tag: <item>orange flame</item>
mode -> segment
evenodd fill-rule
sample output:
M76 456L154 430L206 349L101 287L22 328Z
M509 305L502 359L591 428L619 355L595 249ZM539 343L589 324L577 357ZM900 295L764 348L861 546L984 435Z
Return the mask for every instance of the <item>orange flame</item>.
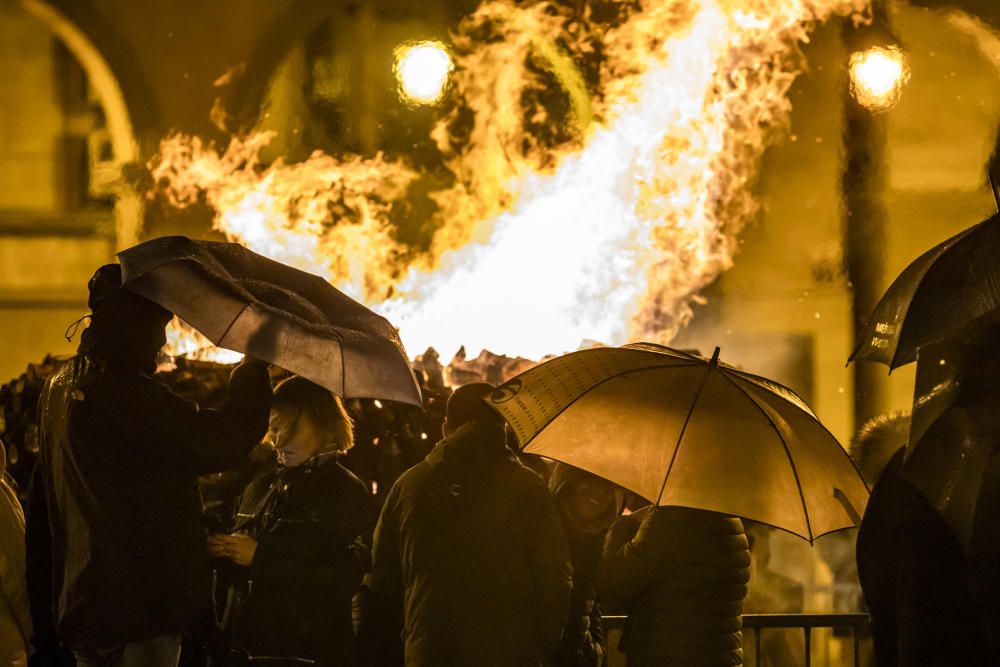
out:
M230 237L263 254L325 277L394 321L411 353L434 345L446 359L464 344L471 357L486 347L495 352L534 358L575 349L587 339L616 345L637 338L667 342L691 317L690 304L704 287L732 265L738 231L758 210L749 187L767 142L786 124L790 105L786 94L797 73L799 50L816 21L865 9L865 0L647 0L623 24L601 36L604 60L599 95L592 96L553 36L565 29L565 18L543 2L523 7L497 0L487 2L463 22L453 39L456 47L454 90L475 112L473 126L461 149L451 154L448 118L436 125L433 136L448 158L457 185L435 194L441 218L430 254L414 259L390 236L386 212L416 174L409 166L381 157L340 161L318 152L302 163L261 166L256 157L268 134L235 139L223 154L187 136L166 139L153 172L175 204L186 205L202 194L217 213L215 225ZM565 89L579 126L575 135L549 146L532 140L524 121L545 122L544 110L522 108L523 93L539 86L538 61ZM469 37L488 22L503 38L479 42Z
M165 349L168 355L173 358L182 357L195 360L227 364L237 363L242 359L243 355L239 353L215 347L212 343L199 332L176 317L168 324L166 331L167 339ZM167 370L162 365L159 370Z

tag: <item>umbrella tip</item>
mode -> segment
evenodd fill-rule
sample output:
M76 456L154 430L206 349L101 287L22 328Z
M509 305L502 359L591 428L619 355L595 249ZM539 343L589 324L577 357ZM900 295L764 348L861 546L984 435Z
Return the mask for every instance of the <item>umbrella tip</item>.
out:
M712 357L710 361L710 366L717 367L719 363L720 351L721 351L720 347L716 346L714 350Z

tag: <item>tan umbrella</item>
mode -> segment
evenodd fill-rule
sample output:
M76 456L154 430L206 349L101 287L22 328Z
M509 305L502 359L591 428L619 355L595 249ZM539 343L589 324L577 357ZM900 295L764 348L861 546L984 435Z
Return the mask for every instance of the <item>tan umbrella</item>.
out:
M120 252L124 288L134 291L177 315L219 347L242 352L298 374L346 398L380 398L422 406L420 389L396 329L385 319L346 295L322 278L269 259L235 243L194 240L180 235L153 239Z
M496 389L488 401L510 424L523 450L569 464L616 483L658 505L693 507L742 517L781 528L812 542L818 536L857 525L868 499L868 488L850 458L805 402L785 386L718 362L718 349L711 360L662 346L639 344L615 348L599 348L567 354L530 369Z

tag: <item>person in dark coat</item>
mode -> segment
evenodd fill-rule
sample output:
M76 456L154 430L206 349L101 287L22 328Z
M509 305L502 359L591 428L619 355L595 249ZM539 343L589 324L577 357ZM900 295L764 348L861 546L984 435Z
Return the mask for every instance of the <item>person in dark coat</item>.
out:
M459 387L447 402L444 438L426 458L398 479L387 497L375 533L372 571L365 577L362 631L368 640L368 664L384 667L405 663L409 667L537 667L554 651L567 616L571 582L568 549L556 506L541 478L518 463L505 444L504 422L483 400L494 388L483 382ZM402 636L402 655L386 655L387 640Z
M858 532L857 545L858 575L871 618L872 634L877 667L912 667L932 665L936 667L986 665L983 630L976 615L967 560L958 539L931 505L902 475L905 446L893 454L873 489Z
M922 349L917 371L918 387L926 382L934 387L915 402L914 420L920 424L922 410L933 410L935 401L947 407L924 429L919 441L897 450L873 488L859 531L857 553L859 578L871 615L877 665L1000 665L1000 451L1000 354L996 351L1000 330L992 316L961 331L956 337ZM939 365L945 376L934 377Z
M557 503L569 544L573 569L569 616L559 646L551 663L552 667L601 667L608 651L602 622L602 611L597 594L598 575L601 565L604 542L608 529L624 508L624 491L612 483L569 465L558 462L549 481L549 487Z
M197 476L227 468L241 459L265 434L272 393L266 365L248 359L232 372L225 401L219 410L202 410L151 378L171 314L149 301L121 288L120 266L110 265L100 268L90 282L91 324L83 333L78 353L47 381L39 401L40 475L48 517L51 554L29 555L29 563L51 563L52 599L31 602L55 605L54 621L59 640L76 652L78 665L144 664L152 667L177 665L181 637L208 612L211 598L209 560L202 528ZM28 572L31 580L41 581L46 575Z
M697 509L649 506L618 520L610 529L605 546L600 593L608 602L621 604L629 616L619 645L630 667L676 665L714 667L741 665L743 660L741 629L741 615L750 577L750 555L747 537L740 519Z
M278 469L253 481L242 497L233 534L213 534L208 541L213 556L229 559L243 569L244 585L232 590L225 627L237 649L251 657L264 657L327 667L355 667L359 661L352 619L352 601L369 566L371 537L376 519L376 505L367 487L336 460L354 444L351 422L338 396L296 375L276 386L269 437L278 453Z

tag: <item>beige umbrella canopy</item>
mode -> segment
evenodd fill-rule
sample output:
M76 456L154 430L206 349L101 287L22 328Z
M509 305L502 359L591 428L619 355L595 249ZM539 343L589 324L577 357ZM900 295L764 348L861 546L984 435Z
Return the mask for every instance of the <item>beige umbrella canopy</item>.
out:
M718 350L711 360L661 346L639 344L616 348L598 348L568 354L535 367L497 388L488 401L510 424L524 452L537 454L578 467L611 481L659 505L686 506L738 516L781 528L810 541L824 534L857 525L868 499L868 488L848 455L801 398L780 384L718 362Z

